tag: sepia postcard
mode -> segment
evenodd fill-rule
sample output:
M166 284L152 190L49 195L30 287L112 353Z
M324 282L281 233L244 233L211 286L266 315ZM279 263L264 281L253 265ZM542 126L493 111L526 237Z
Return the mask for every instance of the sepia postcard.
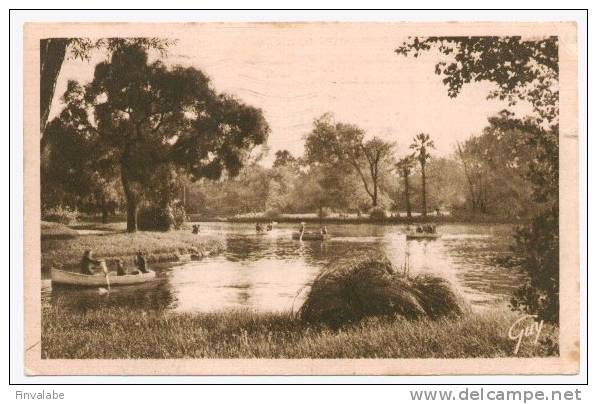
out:
M580 358L579 319L578 125L577 36L576 23L450 22L366 22L28 23L24 25L24 224L25 368L28 375L476 375L578 374Z

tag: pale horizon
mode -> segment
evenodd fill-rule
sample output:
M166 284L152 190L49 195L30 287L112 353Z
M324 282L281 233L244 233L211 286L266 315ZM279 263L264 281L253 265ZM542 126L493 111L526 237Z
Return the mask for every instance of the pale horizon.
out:
M367 30L361 30L358 23L311 24L197 24L189 27L190 35L177 39L164 61L171 65L193 66L208 74L216 91L230 93L248 104L262 109L271 129L268 141L269 153L262 162L270 166L276 151L286 149L296 156L303 155L304 139L311 129L313 120L330 111L337 121L352 123L364 129L369 137L377 136L388 141L396 142L395 155L400 156L407 154L412 137L419 132L429 133L436 144L435 156L449 156L454 150L455 143L480 132L487 124L487 118L507 108L522 116L531 113L530 106L522 104L509 108L506 101L485 99L493 85L486 83L465 84L459 97L450 98L440 76L435 75L434 68L441 55L432 51L417 58L399 56L393 51L407 38L399 24L367 24ZM95 51L90 61L66 60L58 80L49 119L57 115L62 107L60 100L70 78L85 83L91 81L95 65L106 57L104 53Z

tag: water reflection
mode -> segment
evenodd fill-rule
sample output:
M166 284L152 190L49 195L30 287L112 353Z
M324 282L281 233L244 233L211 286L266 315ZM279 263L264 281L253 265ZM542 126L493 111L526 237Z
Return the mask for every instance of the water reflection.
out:
M88 309L104 305L174 310L186 312L249 308L261 311L281 311L295 309L300 306L310 283L324 267L374 252L384 252L397 267L409 269L411 274L432 273L448 278L468 299L477 308L489 307L509 300L510 294L520 282L520 275L514 271L496 266L495 258L509 252L511 226L467 225L445 225L437 228L444 236L436 241L409 240L405 238L406 226L392 225L329 225L328 229L333 238L324 242L300 242L291 240L292 225L280 225L271 232L260 235L256 234L251 224L201 223L202 232L223 237L227 246L224 254L198 261L156 268L160 279L156 283L113 289L109 296L98 296L97 290L52 289L49 280L44 281L42 295L45 304L59 304L72 309Z

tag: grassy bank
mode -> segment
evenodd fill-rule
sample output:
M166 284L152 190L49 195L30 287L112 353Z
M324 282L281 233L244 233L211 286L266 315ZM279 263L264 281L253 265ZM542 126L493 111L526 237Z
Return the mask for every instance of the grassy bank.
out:
M482 313L470 313L462 317L408 321L402 318L372 318L335 330L322 326L308 325L289 314L259 314L249 311L236 311L206 314L177 314L115 308L104 308L82 312L70 312L57 307L44 307L42 313L42 358L239 358L370 358L375 357L398 358L432 358L503 357L512 356L514 342L508 338L508 329L519 316L505 309ZM558 328L546 324L542 330L539 344L534 345L529 337L523 342L518 356L533 357L557 354Z
M165 232L145 232L129 233L118 231L101 234L80 235L76 238L66 239L41 239L42 262L42 268L47 268L53 265L69 268L77 266L85 250L89 248L93 249L95 256L110 261L117 258L122 258L128 265L132 265L134 256L138 250L144 251L150 263L174 261L178 260L182 254L196 254L201 256L218 253L224 248L221 240L203 235L196 235L187 230ZM106 225L99 230L118 230L112 225ZM98 229L97 225L93 225L93 230Z

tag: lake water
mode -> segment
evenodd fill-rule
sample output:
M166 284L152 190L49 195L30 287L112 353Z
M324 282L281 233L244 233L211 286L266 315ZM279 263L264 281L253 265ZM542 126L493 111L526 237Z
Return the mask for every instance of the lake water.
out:
M477 310L507 303L512 293L521 283L521 276L517 271L496 265L495 258L508 254L513 228L508 225L467 225L452 224L437 226L442 238L432 241L405 240L406 225L329 225L330 240L322 241L291 241L291 233L296 230L296 225L280 224L272 231L262 235L257 235L252 224L212 223L201 223L201 233L222 238L226 246L225 253L198 261L155 267L160 281L138 286L112 288L110 295L100 296L97 290L52 289L49 279L42 280L42 299L44 304L59 305L74 309L95 307L103 305L120 305L186 312L206 312L230 309L248 308L260 311L278 311L295 310L301 305L310 283L322 269L350 258L360 257L373 252L384 252L397 267L408 267L411 274L430 273L440 275L450 280Z

